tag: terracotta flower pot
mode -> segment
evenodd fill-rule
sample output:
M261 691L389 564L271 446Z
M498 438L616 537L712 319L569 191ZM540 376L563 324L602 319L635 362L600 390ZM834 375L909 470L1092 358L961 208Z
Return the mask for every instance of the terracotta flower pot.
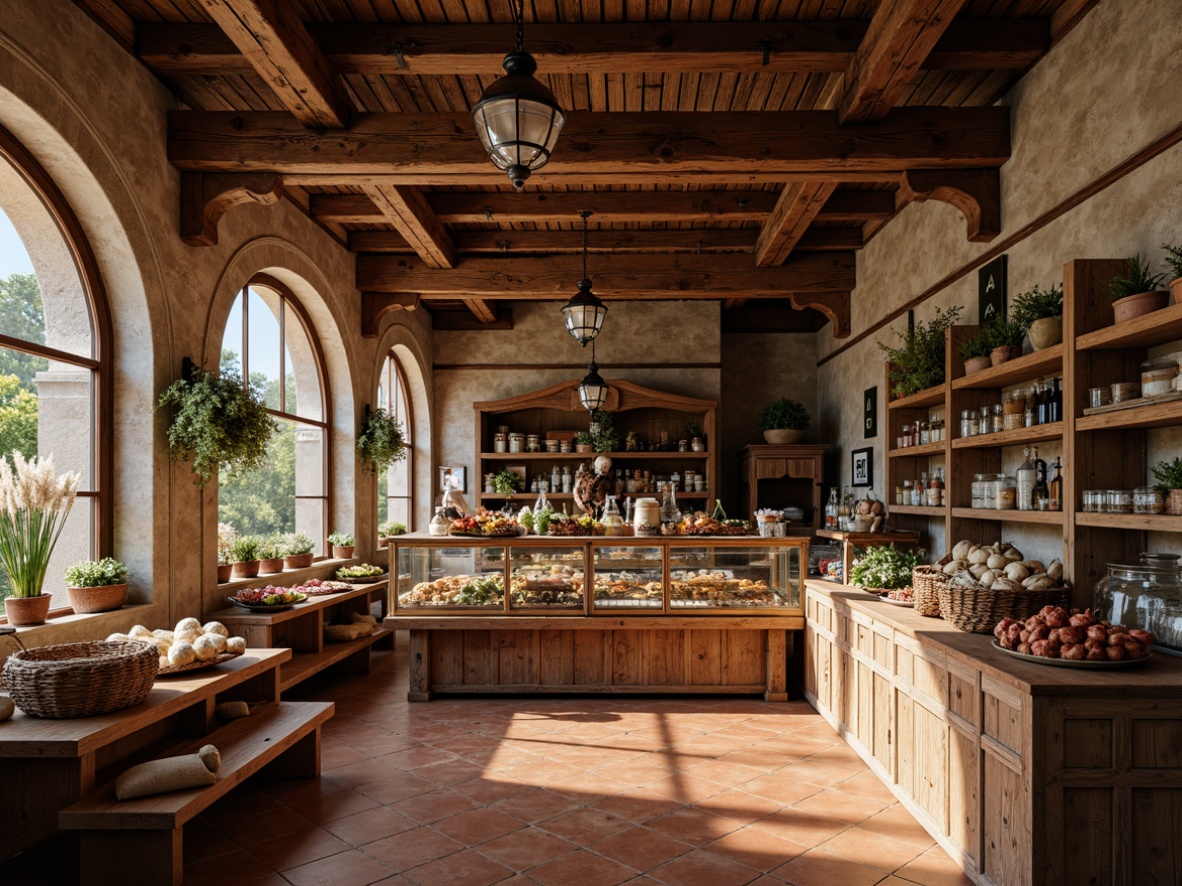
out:
M1167 306L1169 299L1169 292L1163 290L1140 293L1112 302L1115 323L1120 323L1161 309Z
M233 563L217 564L217 581L219 584L228 582L232 579L233 569Z
M15 626L30 626L44 624L47 619L52 595L42 594L36 597L8 597L4 599L6 616L9 624Z
M312 565L314 555L310 553L305 554L289 555L284 558L284 564L287 569L307 568Z
M1171 489L1166 499L1166 508L1168 514L1175 515L1182 515L1182 489Z
M592 452L593 448L592 444L580 444L575 444L575 451L579 453L587 453Z
M1013 358L1015 349L1008 346L1001 346L993 349L990 354L991 365L996 366L1008 361Z
M237 561L232 564L232 574L233 578L251 578L259 575L260 563L257 559L252 561Z
M989 356L968 358L964 363L965 376L970 375L988 368L992 365L991 360Z
M774 445L793 445L799 443L803 440L805 432L801 429L772 429L763 431L763 435L767 443Z
M377 539L377 545L378 549L385 549L387 546L387 537L382 536Z
M351 559L354 555L355 546L344 546L332 545L332 556L336 559Z
M273 558L271 559L263 559L259 561L259 574L270 574L282 572L284 568L284 558Z
M116 610L122 607L125 601L128 585L124 584L79 588L67 586L67 595L74 612L80 614L88 614Z
M1170 289L1173 295L1175 304L1182 304L1182 276L1171 281L1170 285Z
M1033 322L1028 333L1032 347L1036 350L1040 350L1062 342L1062 316L1042 318Z

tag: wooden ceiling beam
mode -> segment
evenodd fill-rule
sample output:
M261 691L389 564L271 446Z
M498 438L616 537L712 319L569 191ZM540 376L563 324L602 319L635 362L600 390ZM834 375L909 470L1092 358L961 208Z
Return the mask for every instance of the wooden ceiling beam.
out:
M922 202L931 199L950 204L959 210L966 217L969 242L990 242L1001 233L1000 183L997 169L944 171L913 170L904 174L900 194L904 200Z
M366 195L376 208L380 210L385 218L403 237L428 266L435 268L451 268L455 266L455 249L451 238L425 199L420 189L406 186L388 186L378 185L366 189Z
M817 215L816 221L851 221L884 220L890 218L896 210L896 194L891 191L865 191L837 190L828 200Z
M202 7L240 52L252 70L261 76L285 107L305 126L340 129L345 126L348 118L348 105L336 88L334 72L305 26L296 14L294 5L286 0L202 0Z
M758 267L769 267L782 264L798 244L836 189L836 183L828 179L786 184L775 209L762 229L754 250L755 262Z
M614 184L627 171L657 182L683 177L701 180L711 173L772 176L793 173L828 179L847 170L883 176L915 168L1000 167L1010 156L1009 108L898 108L882 122L842 128L832 111L738 112L571 113L553 158L543 171L548 182L561 183L566 175L591 174ZM358 113L347 130L324 133L305 128L286 113L171 111L168 117L168 153L170 162L181 171L218 172L268 171L286 175L386 175L397 172L405 184L451 176L462 181L487 178L492 168L473 131L468 114Z
M530 24L527 44L543 75L647 73L839 73L847 70L867 31L867 22L845 21ZM512 26L500 24L395 25L363 24L307 25L327 61L338 73L382 75L498 75L504 55L512 45ZM1035 63L1050 47L1050 21L1043 18L955 21L926 58L926 67L948 70L1024 69ZM224 75L246 73L253 69L234 44L210 25L139 22L135 32L139 58L162 74Z
M475 318L483 324L489 324L496 323L498 316L495 303L488 300L473 298L466 301L466 305Z
M853 253L799 253L778 268L753 268L747 255L678 255L656 262L651 255L599 255L590 271L596 294L608 300L723 298L729 297L780 298L851 290L855 286ZM357 286L364 291L415 294L423 299L568 300L582 274L580 256L515 257L510 261L494 258L474 258L463 261L453 270L430 269L414 258L363 254L357 257Z
M966 0L882 0L872 18L867 32L844 77L844 91L838 104L839 120L844 123L864 122L884 119L895 106L945 32Z

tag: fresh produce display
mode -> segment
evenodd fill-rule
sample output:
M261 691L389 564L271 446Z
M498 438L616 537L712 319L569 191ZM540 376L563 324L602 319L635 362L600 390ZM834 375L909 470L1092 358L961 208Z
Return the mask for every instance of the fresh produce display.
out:
M1069 612L1061 607L1046 606L1037 614L1023 621L1007 618L1002 619L993 630L1000 646L1024 654L1047 658L1060 658L1071 661L1114 662L1147 657L1154 638L1150 632L1138 629L1131 629L1095 618L1090 610Z
M233 599L239 603L255 606L266 605L290 605L302 602L307 599L306 595L293 588L276 587L270 585L260 588L243 588Z
M449 525L449 534L456 536L483 537L508 537L520 534L521 528L517 521L500 514L489 512L484 512L456 519Z
M311 579L291 590L310 596L321 596L351 590L353 585L348 582L329 580Z
M736 536L747 535L751 533L751 527L747 520L733 519L718 519L704 512L693 512L684 515L682 520L678 525L676 534L695 536Z
M914 603L914 591L910 586L904 588L891 590L885 595L889 599L898 602Z
M386 570L381 567L369 564L362 564L338 569L335 577L340 579L353 578L364 578L375 577L384 574Z
M1063 564L1057 559L1046 565L1037 560L1025 559L1023 553L1011 544L1001 542L988 546L977 545L963 539L952 548L950 562L942 568L945 574L951 576L954 583L965 588L980 587L995 590L1049 590L1063 585Z
M568 519L551 519L548 529L548 534L552 536L573 537L601 536L605 534L604 525L587 515L576 518Z
M105 639L112 642L146 642L155 645L159 656L159 666L162 673L181 668L191 669L192 665L200 663L212 663L242 654L246 648L246 640L241 637L230 636L228 629L219 622L213 621L203 624L195 618L190 617L179 620L173 630L161 629L151 630L142 625L135 625L126 633L113 633Z
M865 589L900 589L910 585L913 568L920 562L920 554L908 551L900 551L893 546L875 546L867 548L851 569L850 584Z
M410 606L431 606L464 605L485 606L500 605L504 598L503 576L497 574L485 576L474 576L464 575L444 577L434 581L417 583L410 591L399 598L400 604Z

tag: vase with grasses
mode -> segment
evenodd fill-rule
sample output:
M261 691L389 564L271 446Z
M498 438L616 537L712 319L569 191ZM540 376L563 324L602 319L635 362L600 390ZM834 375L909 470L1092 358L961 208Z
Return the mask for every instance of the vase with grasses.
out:
M27 460L17 451L12 451L12 463L0 457L0 564L7 574L11 590L4 603L9 624L20 626L45 623L51 596L43 593L43 585L49 562L74 501L82 476L76 472L56 473L52 456Z

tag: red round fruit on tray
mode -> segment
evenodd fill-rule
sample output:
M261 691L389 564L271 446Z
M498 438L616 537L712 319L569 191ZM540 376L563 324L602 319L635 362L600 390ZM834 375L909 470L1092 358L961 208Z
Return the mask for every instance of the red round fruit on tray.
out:
M1149 657L1149 647L1154 641L1152 633L1097 619L1090 610L1069 613L1060 607L1046 606L1038 613L1024 620L1007 617L998 622L993 631L997 644L1004 649L1035 657L1080 662L1124 662Z

